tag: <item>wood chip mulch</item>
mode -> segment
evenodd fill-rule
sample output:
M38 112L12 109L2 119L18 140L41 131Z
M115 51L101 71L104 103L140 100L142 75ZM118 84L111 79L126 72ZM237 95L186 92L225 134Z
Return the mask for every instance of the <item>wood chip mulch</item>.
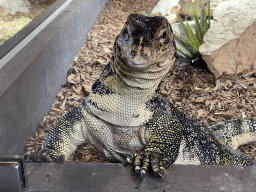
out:
M97 78L112 56L113 46L116 37L123 27L124 22L130 13L138 13L143 14L143 11L151 12L159 0L144 1L146 0L110 0L89 34L87 40L74 60L72 66L68 72L66 80L63 84L60 92L57 94L56 99L49 113L42 122L34 138L29 138L31 139L27 144L27 151L35 149L36 151L42 148L47 134L53 124L65 113L73 107L78 106L86 97L90 93L92 84ZM244 117L256 119L256 79L253 73L242 76L230 76L224 75L217 79L210 73L207 70L189 66L181 75L176 71L166 77L161 85L160 92L168 99L179 109L193 116L206 126L230 119L240 117ZM74 162L107 162L89 143L85 143L77 148L71 159ZM256 143L251 143L240 147L240 150L247 153L254 154L256 150Z

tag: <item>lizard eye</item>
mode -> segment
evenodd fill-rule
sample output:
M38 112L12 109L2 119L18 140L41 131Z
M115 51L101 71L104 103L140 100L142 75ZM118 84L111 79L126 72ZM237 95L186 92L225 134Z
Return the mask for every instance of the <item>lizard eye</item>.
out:
M163 40L166 36L166 31L164 31L162 35Z
M126 39L124 40L128 40L129 36L127 27L125 26L123 30L123 37Z
M128 33L127 27L125 26L123 30L123 33L126 34Z

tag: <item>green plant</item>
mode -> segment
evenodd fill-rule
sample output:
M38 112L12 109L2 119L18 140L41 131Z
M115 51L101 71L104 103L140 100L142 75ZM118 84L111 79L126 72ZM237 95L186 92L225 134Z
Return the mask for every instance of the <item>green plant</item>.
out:
M152 17L150 13L144 10L143 13L145 16Z
M178 54L182 56L184 56L189 59L195 59L200 57L199 47L203 42L203 37L204 35L210 27L210 0L208 0L208 18L204 7L203 0L202 0L201 5L201 9L200 22L196 12L194 12L195 28L195 34L192 29L189 25L187 19L185 19L186 25L184 23L181 18L179 14L177 15L179 24L180 24L183 34L184 35L179 35L175 33L174 35L177 47Z

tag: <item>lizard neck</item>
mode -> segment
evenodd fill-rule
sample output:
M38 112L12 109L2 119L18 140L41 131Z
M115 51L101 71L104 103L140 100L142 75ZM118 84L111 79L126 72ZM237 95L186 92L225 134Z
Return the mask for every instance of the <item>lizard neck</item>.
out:
M88 110L98 117L109 123L120 126L140 126L147 122L151 117L153 112L146 108L147 103L154 95L159 83L165 74L169 71L169 67L165 68L159 71L155 70L148 71L144 70L134 70L128 67L126 67L124 63L119 63L122 61L114 59L110 63L111 72L107 70L103 72L99 80L99 81L103 83L105 87L104 90L108 89L107 93L102 93L95 90L92 92L88 98ZM99 84L98 87L103 86Z
M170 70L172 66L170 63L173 62L168 59L164 58L154 63L151 63L150 66L145 69L135 68L134 66L130 66L128 62L124 59L118 55L116 54L113 61L111 63L111 67L114 72L117 76L118 80L122 81L124 85L126 88L134 91L138 90L144 92L155 92L159 84L164 77Z

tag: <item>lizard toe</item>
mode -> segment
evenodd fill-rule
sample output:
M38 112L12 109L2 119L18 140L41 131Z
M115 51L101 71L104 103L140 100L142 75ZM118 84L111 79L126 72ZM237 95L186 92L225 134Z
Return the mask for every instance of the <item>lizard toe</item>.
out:
M50 156L50 152L48 148L43 148L45 149L41 149L38 153L38 156L40 160L40 162L44 162L49 163L53 162L53 159L51 155Z
M38 153L34 152L36 151L34 150L30 151L27 151L24 155L24 157L25 161L29 162L33 161L31 162L36 162L38 159Z
M157 170L153 172L158 176L162 177L161 178L165 176L166 174L166 170L162 167L161 167Z
M160 170L159 163L159 159L156 157L152 157L151 164L152 169L154 173L156 173Z
M141 168L140 171L139 178L140 176L140 181L142 181L143 180L145 175L147 171L145 168Z
M137 155L138 154L134 153L132 154L126 158L125 163L124 161L124 165L127 165L132 164L137 156Z
M54 159L53 156L51 154L50 150L48 148L44 148L36 152L35 150L29 151L27 151L24 155L24 157L25 161L30 162L39 162L50 163L55 162L60 163L64 162L65 158L65 156L61 154L58 154Z

